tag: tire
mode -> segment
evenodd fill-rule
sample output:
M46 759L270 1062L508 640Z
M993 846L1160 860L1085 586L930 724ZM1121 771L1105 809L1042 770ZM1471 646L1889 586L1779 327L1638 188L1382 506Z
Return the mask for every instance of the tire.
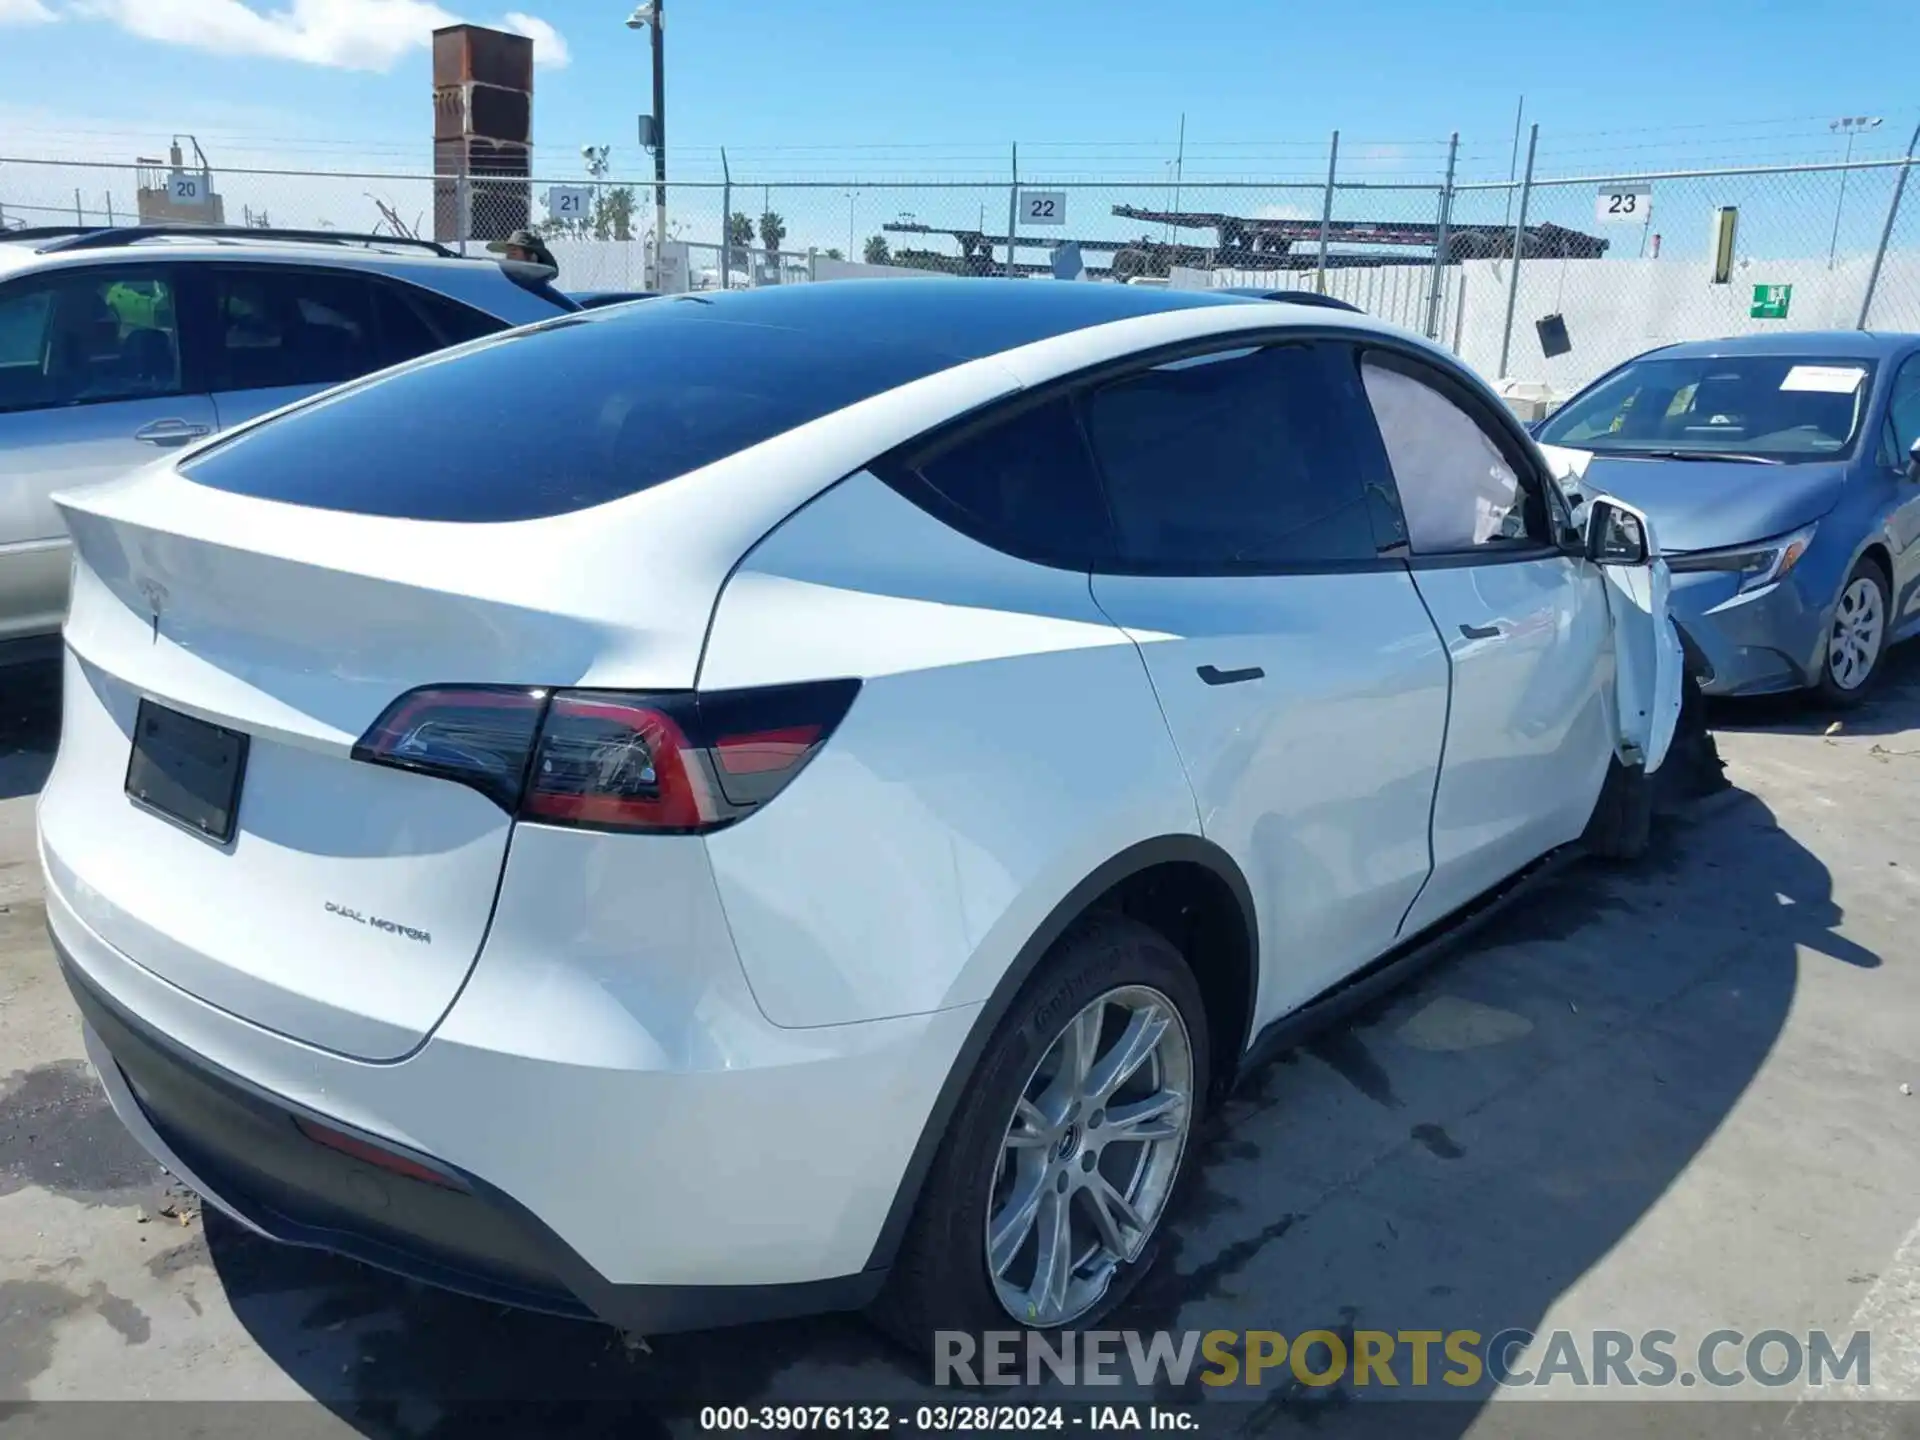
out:
M1616 757L1612 761L1581 842L1588 854L1605 860L1630 861L1643 856L1650 845L1654 798L1654 785L1641 766L1626 766Z
M1114 912L1083 915L1062 935L1023 987L988 1043L947 1131L872 1319L892 1336L924 1354L936 1330L981 1331L1091 1325L1119 1305L1154 1261L1159 1237L1193 1159L1210 1079L1207 1016L1194 976L1178 950L1157 931ZM1082 1018L1103 1001L1091 1079L1098 1081L1122 1038L1145 1034L1156 1011L1165 1017L1157 1047L1110 1099L1091 1092L1072 1110L1066 1059L1092 1030ZM1158 1128L1178 1130L1177 1138L1114 1140L1108 1108L1134 1107L1185 1087L1181 1117ZM1042 1283L1040 1241L1063 1213L1080 1262L1052 1292ZM1095 1177L1121 1193L1143 1226L1112 1219L1104 1237L1096 1223ZM1021 1231L1011 1218L1029 1209L1034 1217L1018 1247L1003 1243L1001 1277L989 1270L989 1221L1001 1222L1003 1238ZM1034 1302L1033 1294L1061 1296L1059 1310Z
M1881 566L1871 557L1862 557L1849 573L1836 599L1819 682L1814 688L1818 699L1827 706L1844 709L1856 707L1868 697L1881 671L1890 629L1890 581Z

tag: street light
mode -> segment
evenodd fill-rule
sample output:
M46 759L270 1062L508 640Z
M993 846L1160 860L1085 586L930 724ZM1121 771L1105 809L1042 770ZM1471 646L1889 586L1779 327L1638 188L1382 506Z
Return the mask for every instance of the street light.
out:
M1841 117L1830 122L1830 131L1846 135L1846 148L1844 164L1849 165L1855 135L1879 127L1883 122L1882 117L1862 116L1858 117ZM1829 269L1834 267L1837 249L1837 238L1841 220L1841 213L1849 170L1843 167L1840 183L1832 235L1830 240Z
M655 169L655 261L654 274L655 288L664 288L662 264L666 234L666 150L664 115L663 0L648 0L632 12L625 23L628 29L647 29L651 31L652 55L653 141Z

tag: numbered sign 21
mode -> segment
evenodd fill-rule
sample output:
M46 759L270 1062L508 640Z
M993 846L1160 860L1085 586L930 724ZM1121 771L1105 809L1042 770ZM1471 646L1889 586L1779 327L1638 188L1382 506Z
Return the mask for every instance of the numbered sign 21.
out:
M1601 185L1596 197L1595 218L1597 223L1643 225L1649 222L1652 209L1652 189L1648 183Z
M591 189L583 186L564 187L556 186L547 190L546 201L550 218L557 220L575 220L588 218L591 207Z
M1023 223L1028 225L1061 226L1066 222L1066 193L1059 191L1022 191L1020 196L1019 211Z

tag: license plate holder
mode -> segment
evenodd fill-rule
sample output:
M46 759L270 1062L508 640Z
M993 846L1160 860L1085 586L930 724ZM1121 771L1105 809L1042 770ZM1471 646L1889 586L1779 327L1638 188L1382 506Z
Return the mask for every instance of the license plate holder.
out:
M239 800L248 754L248 735L203 721L143 698L138 706L124 791L134 804L190 832L223 845L231 841L235 833Z

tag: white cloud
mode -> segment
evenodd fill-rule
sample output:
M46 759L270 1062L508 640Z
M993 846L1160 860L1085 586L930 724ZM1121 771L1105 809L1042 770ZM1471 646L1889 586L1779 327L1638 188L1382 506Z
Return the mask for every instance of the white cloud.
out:
M566 67L570 61L570 52L564 39L551 24L535 16L519 12L507 12L502 22L502 28L529 38L534 41L534 61L536 65L558 68Z
M337 68L385 72L411 51L427 47L433 29L457 23L461 18L429 0L291 0L289 7L268 13L236 0L74 0L74 13L109 21L142 38L230 55L257 55ZM535 39L536 59L549 64L565 64L566 42L547 23L527 14L509 15L505 27ZM0 7L44 5L44 0L0 0Z
M53 11L41 0L0 0L0 26L50 23L57 18Z

